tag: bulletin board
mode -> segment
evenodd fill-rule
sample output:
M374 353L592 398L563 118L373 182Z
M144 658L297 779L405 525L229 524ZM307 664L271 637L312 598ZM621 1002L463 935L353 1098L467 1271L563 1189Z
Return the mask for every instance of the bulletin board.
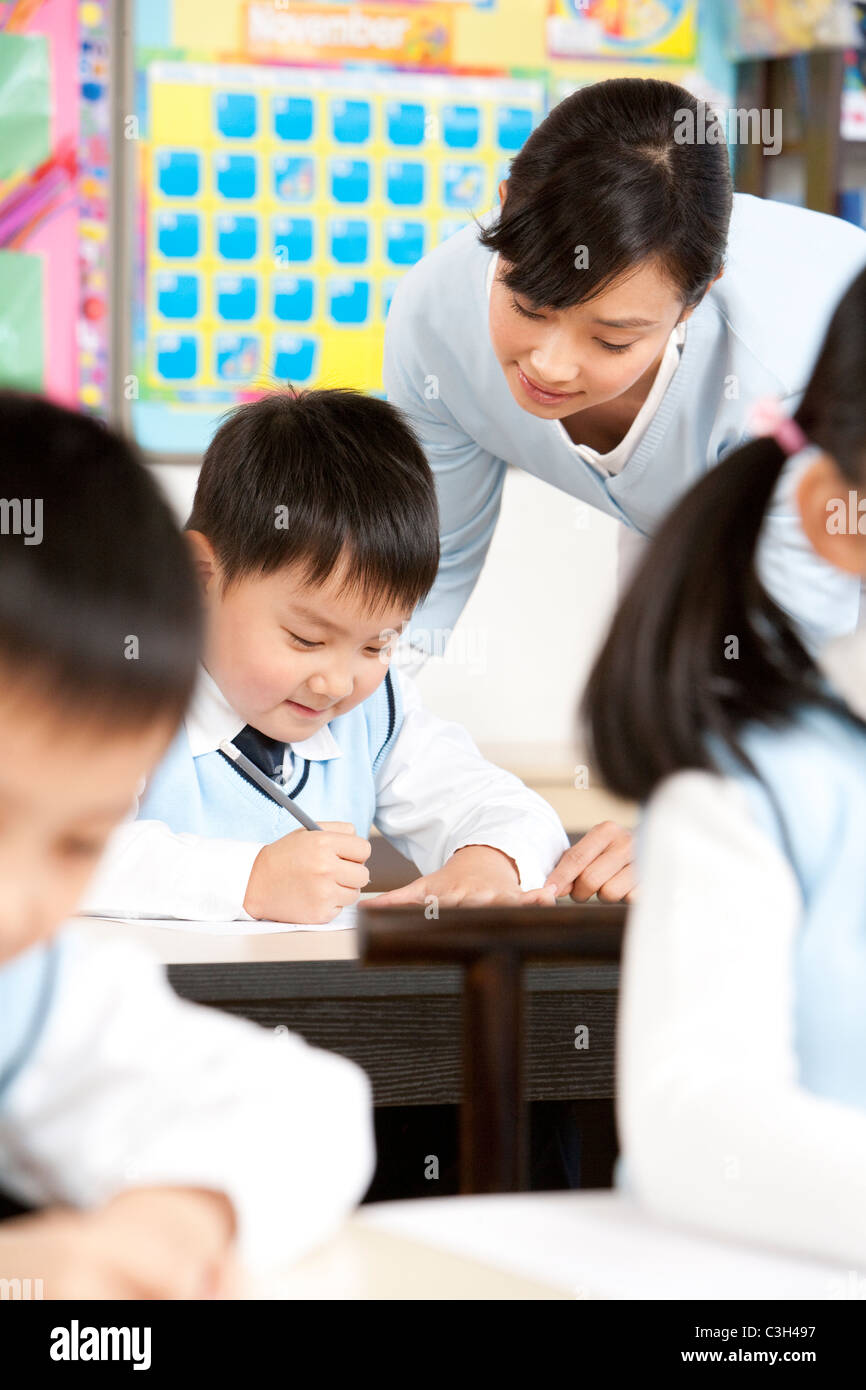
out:
M280 384L353 387L379 394L386 316L398 279L427 252L493 206L510 161L556 100L577 85L626 72L668 76L711 95L697 62L698 0L597 0L454 0L450 3L311 3L295 0L151 0L135 7L135 223L128 412L143 447L165 456L201 452L226 408Z
M468 210L489 207L499 180L507 175L507 155L518 150L545 110L542 83L400 74L312 73L248 66L196 66L160 63L149 71L150 139L143 165L148 279L143 327L147 385L154 390L233 393L268 379L378 387L384 324L398 274L464 224ZM186 148L178 148L175 132L183 125Z
M108 406L108 39L109 15L104 0L11 0L0 4L0 383L43 392L64 403L102 413Z

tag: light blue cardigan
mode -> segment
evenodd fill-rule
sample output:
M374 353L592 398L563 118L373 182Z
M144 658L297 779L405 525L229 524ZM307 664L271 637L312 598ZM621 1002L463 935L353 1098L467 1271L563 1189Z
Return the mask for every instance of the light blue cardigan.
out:
M436 584L413 618L413 626L451 630L475 585L495 528L507 464L515 465L649 537L675 501L707 470L747 438L751 405L762 396L780 396L791 411L807 382L835 305L866 261L866 232L846 222L781 203L735 194L725 271L687 322L681 359L654 418L621 473L606 478L576 455L559 423L527 413L515 402L489 340L486 279L491 253L479 243L472 223L425 256L399 281L386 327L384 382L389 399L408 413L436 476L441 515L442 558ZM806 542L792 508L789 471L768 520L760 557L764 580L778 601L797 619L807 643L815 646L856 626L860 585L819 560ZM479 220L485 225L495 218L495 209Z

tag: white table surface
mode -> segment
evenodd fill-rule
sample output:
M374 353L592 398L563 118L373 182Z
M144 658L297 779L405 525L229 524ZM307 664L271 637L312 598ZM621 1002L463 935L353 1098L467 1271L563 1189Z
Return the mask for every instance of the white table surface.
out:
M608 1191L430 1199L369 1205L358 1210L329 1244L298 1262L289 1272L250 1291L251 1297L316 1299L532 1299L697 1300L834 1299L850 1296L852 1271L822 1261L710 1239L654 1220L625 1195Z
M117 939L118 934L137 943L165 965L250 962L347 960L358 959L358 941L356 928L333 930L293 930L280 933L258 933L248 930L248 924L239 923L237 934L210 934L205 931L185 929L183 922L159 927L143 919L133 922L109 918L81 917L74 919L74 925L96 939ZM377 894L362 894L362 899L373 898Z

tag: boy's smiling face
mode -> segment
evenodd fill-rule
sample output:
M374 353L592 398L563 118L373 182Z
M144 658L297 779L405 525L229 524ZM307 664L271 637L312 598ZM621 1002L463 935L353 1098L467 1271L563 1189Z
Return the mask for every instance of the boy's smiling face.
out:
M267 574L240 578L225 589L212 547L203 534L188 532L203 586L207 618L205 666L231 706L244 721L268 736L286 743L302 741L370 696L384 679L394 643L413 611L403 604L372 601L358 590L343 590L345 568L341 564L321 585L310 584L301 566L293 565Z

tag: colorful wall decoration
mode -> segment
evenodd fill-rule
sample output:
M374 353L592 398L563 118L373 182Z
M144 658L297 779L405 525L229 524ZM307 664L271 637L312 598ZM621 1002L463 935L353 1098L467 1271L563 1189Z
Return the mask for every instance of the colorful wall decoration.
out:
M712 95L718 90L697 64L698 1L570 4L560 0L377 0L371 4L297 0L152 0L137 6L135 52L138 149L130 410L135 432L144 446L160 454L200 452L225 408L277 384L348 385L380 393L385 319L396 282L422 255L493 206L510 160L556 100L577 85L625 71L673 77ZM562 55L556 36L567 32L572 46Z
M108 174L107 13L100 0L11 0L0 6L0 370L3 383L44 391L60 401L100 411L107 408L108 264Z
M694 61L697 55L697 0L551 0L547 25L548 51L551 56L565 58L605 57L626 60L637 58L685 62Z

